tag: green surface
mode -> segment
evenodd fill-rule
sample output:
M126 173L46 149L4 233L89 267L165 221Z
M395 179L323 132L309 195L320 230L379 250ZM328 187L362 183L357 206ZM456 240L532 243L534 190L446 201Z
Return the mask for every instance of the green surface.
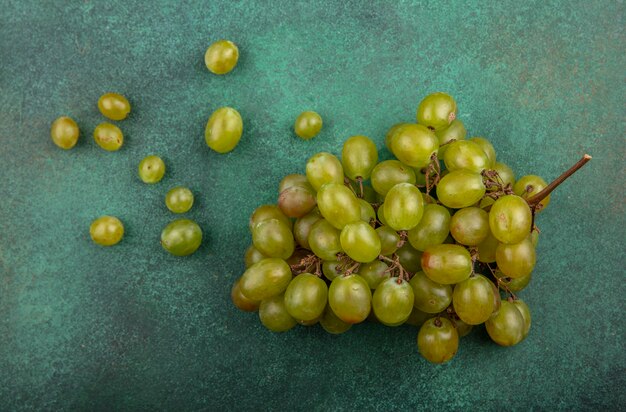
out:
M506 1L475 4L456 2L258 2L73 2L3 1L0 15L0 410L18 410L417 409L617 410L625 408L624 300L625 58L624 3L620 1L526 2ZM539 216L541 232L535 276L529 290L520 293L534 314L530 336L519 346L507 349L491 344L483 328L462 340L459 355L447 366L430 366L416 353L416 328L361 325L342 336L329 336L316 326L274 335L264 329L254 314L239 313L228 300L231 283L243 270L243 252L250 241L246 219L256 205L274 201L281 176L303 171L306 158L318 151L340 152L342 141L352 134L368 134L382 149L385 130L398 121L412 121L420 98L438 89L455 95L469 134L490 137L502 159L519 174L536 173L550 180L588 151L595 159L554 194L549 208ZM175 217L163 204L166 191L177 184L191 187L197 202L186 216L198 220L207 237L197 253L187 258L172 257L159 246L160 230ZM130 119L118 123L127 137L121 151L110 154L97 147L90 134L103 119L96 107L98 97L109 90L125 94L133 106ZM241 142L234 152L221 156L206 148L203 132L211 111L226 104L240 110L246 128ZM223 77L209 74L202 59L207 46L221 37L237 42L242 53L236 70ZM102 213L116 215L126 223L126 238L114 248L100 248L89 240L89 223ZM61 114L77 120L83 134L76 148L67 152L55 147L49 137L50 123ZM324 131L310 142L301 141L290 131L295 117L303 110L317 110L324 118ZM137 163L148 154L162 155L169 171L158 185L145 185L137 178Z

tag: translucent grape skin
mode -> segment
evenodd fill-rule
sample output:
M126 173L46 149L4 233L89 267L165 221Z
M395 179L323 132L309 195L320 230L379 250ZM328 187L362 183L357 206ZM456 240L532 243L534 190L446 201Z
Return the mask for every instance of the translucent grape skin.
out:
M104 122L96 127L93 133L94 140L101 148L107 151L115 151L119 150L122 146L124 142L124 137L122 131L116 126L110 123Z
M274 332L284 332L289 330L296 326L297 322L293 317L289 315L284 302L284 294L280 294L268 298L261 301L259 309L259 317L263 325L268 329Z
M527 175L522 177L514 184L513 189L514 193L522 198L527 199L537 194L547 186L547 184L540 176L534 175ZM550 195L539 202L536 209L539 212L545 209L548 205L550 201Z
M388 265L382 261L378 260L373 260L372 262L364 264L359 267L358 274L364 279L365 279L371 289L374 290L384 281L389 278L390 278L390 274Z
M406 243L396 251L396 254L399 258L401 264L408 272L413 273L417 272L422 270L421 263L422 256L422 252L416 250L408 243Z
M157 183L162 180L166 170L165 164L161 158L155 155L146 156L139 164L138 169L138 174L140 178L144 183L149 184L153 184Z
M323 315L320 319L319 323L323 328L327 332L331 334L340 334L345 332L350 329L352 325L341 320L332 310L329 305L327 305Z
M367 223L368 223L372 220L376 220L376 213L370 203L366 201L363 199L358 199L360 210L361 220Z
M249 221L249 228L251 232L257 224L265 220L273 219L277 219L287 226L291 231L292 225L292 221L275 205L263 205L258 207L257 207L251 215Z
M411 184L407 183L401 183L396 185L388 192L384 203L382 206L384 209L384 215L388 226L398 231L403 230L409 230L414 228L421 221L424 211L424 203L421 193L418 188Z
M370 313L372 296L369 286L365 280L358 275L353 274L346 276L337 276L331 283L329 290L328 300L331 308L338 318L349 324L355 324L364 321Z
M490 317L494 310L494 292L492 284L487 278L482 275L474 274L467 279L457 284L454 288L452 299L453 304L456 315L464 322L470 325L477 325L485 322Z
M58 118L52 123L50 132L53 143L63 149L67 150L73 148L77 143L80 133L78 126L74 120L67 116L63 116Z
M221 75L227 74L234 69L237 64L239 55L238 47L232 41L226 40L220 40L211 44L205 53L204 59L207 69L214 74Z
M341 163L333 154L322 152L311 157L306 164L306 175L309 182L317 192L325 183L332 183L343 184L344 180L344 173Z
M321 130L323 126L323 121L321 116L317 113L313 111L305 111L300 114L296 119L294 125L294 131L297 136L304 140L309 140L316 136Z
M231 299L234 305L239 309L246 312L254 312L258 310L261 302L251 300L246 297L240 290L240 278L234 282L231 291Z
M398 160L407 165L416 168L426 167L430 163L432 155L438 152L439 142L437 137L433 132L423 125L412 124L408 124L397 129L391 142L391 150Z
M449 233L450 221L450 212L443 206L435 204L426 204L424 208L424 213L419 223L412 229L408 231L408 240L413 248L417 250L423 251L429 246L435 245L443 243Z
M495 275L499 277L501 282L513 292L517 292L523 290L529 284L532 279L532 272L526 276L514 279L508 277L498 270Z
M536 263L536 253L529 236L521 242L516 244L499 244L496 250L496 261L501 272L505 275L513 279L520 278L530 275Z
M371 183L374 190L382 196L386 196L389 190L397 184L402 183L416 184L416 177L414 171L409 167L396 160L387 160L377 164L374 168L371 175Z
M284 177L279 184L278 194L291 187L298 186L307 186L311 187L305 175L299 174L289 174Z
M377 233L369 224L361 220L347 224L342 230L340 236L340 243L342 248L347 255L356 262L365 263L371 262L379 256L381 249L381 243Z
M316 194L312 187L307 182L302 184L289 187L280 192L277 203L282 212L288 217L293 218L298 218L303 216L310 212L316 205Z
M462 121L458 119L454 119L448 127L444 129L438 130L435 133L438 138L439 142L438 158L443 159L446 151L450 144L446 144L453 140L458 141L465 140L467 133L466 129Z
M208 121L205 130L205 143L214 151L221 154L227 153L233 150L238 144L241 138L243 131L243 122L239 113L236 109L229 107L222 107L213 112Z
M112 120L119 121L125 119L131 111L131 107L129 102L123 95L116 93L106 93L100 97L97 104L98 108L102 115Z
M252 238L254 246L265 256L286 259L290 257L293 253L295 248L295 242L290 228L281 221L277 219L267 219L257 224L252 231Z
M513 189L515 182L515 174L509 166L505 164L500 162L496 162L493 168L498 174L500 178L505 185L510 184ZM494 187L493 190L497 190Z
M523 338L523 334L525 327L525 321L523 316L514 304L508 301L502 301L500 310L492 315L485 323L486 329L491 339L496 343L502 346L513 346L520 342Z
M438 283L445 284L455 284L461 282L469 277L472 271L472 262L470 254L465 247L459 245L443 244L439 245L431 246L425 250L422 256L421 263L422 269L430 279Z
M485 153L488 159L488 163L487 165L489 169L493 169L496 164L496 152L492 144L486 138L482 137L473 137L468 140L478 145Z
M353 180L360 178L363 180L368 180L374 167L378 161L378 152L376 146L372 140L365 136L357 135L349 138L344 142L341 159L344 172L347 177Z
M425 97L420 103L417 110L416 117L419 124L426 126L435 131L447 128L456 117L457 105L453 98L448 94L441 92L436 92Z
M112 246L118 243L122 240L124 233L124 227L121 221L117 217L111 216L101 216L91 223L89 231L91 239L97 244L103 246Z
M469 140L462 140L450 144L444 155L444 162L448 170L451 171L464 169L472 172L479 173L484 170L489 168L490 164L488 156L478 144Z
M398 244L400 241L400 237L397 232L388 226L381 226L376 229L377 233L381 242L381 254L386 256L394 253L398 248Z
M488 212L476 207L468 207L458 210L452 217L450 223L450 234L458 243L469 246L474 246L479 244L485 240L490 233Z
M267 258L267 256L265 256L252 245L250 245L247 249L244 256L244 260L246 268L247 268L258 262L263 259Z
M458 209L471 206L478 202L484 196L486 189L480 174L465 170L456 170L449 173L442 178L437 186L436 192L438 200L445 206L451 208Z
M527 237L530 232L530 228L532 219L532 215L529 207L525 200L518 196L514 195L507 195L497 199L492 206L489 213L489 224L491 232L501 243L512 244L518 243Z
M243 295L249 299L255 301L260 301L283 293L291 281L292 277L291 268L284 260L276 258L266 258L249 267L242 276L239 287Z
M179 186L173 188L168 191L165 198L165 202L166 206L171 212L176 213L184 213L188 211L192 208L194 200L194 196L190 189L185 187Z
M202 231L199 225L191 219L177 219L168 224L163 230L161 234L161 246L170 253L176 256L185 256L190 255L196 251L200 246L202 241Z
M529 332L531 325L531 315L529 307L520 299L515 299L512 303L514 304L522 316L524 320L524 327L522 335L523 335L522 340L526 338Z
M294 224L293 231L296 242L302 247L310 250L310 246L308 241L308 237L310 232L313 225L322 218L318 210L314 209L303 217L297 219Z
M311 321L317 319L322 315L327 303L328 288L325 282L317 276L310 273L302 273L293 278L286 289L284 297L285 301L285 306L289 314L295 319L301 321Z
M341 229L349 223L359 221L361 217L361 207L357 198L352 191L343 184L333 183L329 183L322 186L317 193L317 204L321 213L328 222L338 229Z
M410 124L411 123L398 123L394 125L388 130L388 131L385 136L385 145L390 152L392 148L391 144L396 132L403 126Z
M490 230L488 234L482 242L477 245L478 256L477 260L484 263L491 263L496 261L496 249L500 242L494 237Z
M414 303L414 299L413 290L409 282L395 277L391 277L378 285L373 295L372 302L373 311L380 322L388 326L397 326L405 322L411 313Z
M452 287L449 285L445 285L435 282L428 278L424 272L422 271L416 273L411 279L409 283L411 285L414 295L414 307L425 313L436 314L446 309L452 301Z
M311 250L319 257L324 260L331 261L336 260L336 254L342 251L340 240L340 231L334 227L324 219L321 219L312 226L309 234L308 241Z
M458 350L459 339L458 332L450 320L441 317L437 317L426 320L421 327L417 339L417 344L420 354L428 361L434 363L445 363L452 359L456 354Z

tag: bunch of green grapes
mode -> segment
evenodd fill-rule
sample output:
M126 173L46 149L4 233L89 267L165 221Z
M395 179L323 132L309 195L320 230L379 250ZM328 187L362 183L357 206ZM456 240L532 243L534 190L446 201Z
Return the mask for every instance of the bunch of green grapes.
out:
M249 223L253 241L245 253L246 271L234 283L231 292L232 302L242 311L257 311L263 325L274 332L286 331L300 324L308 327L318 323L331 334L345 333L353 325L369 319L393 327L405 324L419 326L416 346L425 359L435 363L447 362L457 354L459 338L470 333L475 325L484 324L491 339L499 345L510 346L518 344L528 335L531 324L530 309L515 293L529 285L536 259L535 249L539 232L534 223L535 215L549 204L545 180L531 174L516 180L514 172L505 164L497 161L494 146L484 137L466 138L466 129L457 116L456 101L444 92L426 96L417 109L417 123L403 123L392 126L385 138L385 144L397 160L379 161L376 144L366 136L353 136L345 141L340 158L325 152L314 155L306 162L305 174L289 174L279 184L277 205L262 205L252 213Z

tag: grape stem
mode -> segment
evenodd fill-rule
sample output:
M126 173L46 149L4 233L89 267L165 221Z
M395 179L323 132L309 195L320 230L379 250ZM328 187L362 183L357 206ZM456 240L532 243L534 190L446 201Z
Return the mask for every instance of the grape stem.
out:
M557 178L537 194L527 199L526 198L527 202L531 208L536 208L538 204L548 196L555 189L568 178L593 158L589 154L585 154L580 160Z

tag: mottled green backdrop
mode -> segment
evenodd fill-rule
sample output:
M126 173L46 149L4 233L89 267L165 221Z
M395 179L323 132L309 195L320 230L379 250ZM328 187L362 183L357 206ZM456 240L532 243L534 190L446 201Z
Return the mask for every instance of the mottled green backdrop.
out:
M625 4L621 1L446 2L274 1L249 2L3 1L0 11L0 410L109 410L418 409L613 410L625 408L624 293L625 66ZM239 313L229 301L229 286L243 270L242 255L250 241L246 219L256 205L275 201L278 180L287 173L302 172L306 159L317 151L339 152L344 139L357 133L371 136L382 149L385 130L396 121L411 121L421 96L440 89L455 95L469 133L491 138L500 158L519 174L536 173L550 180L588 151L595 159L557 192L539 221L542 232L532 287L521 293L533 312L533 327L527 341L508 350L491 343L482 327L463 340L458 356L446 366L431 366L416 353L416 328L360 325L344 336L329 336L316 326L274 335L263 328L254 314ZM189 217L198 220L207 238L197 253L187 258L170 257L159 246L159 232L173 217L163 205L165 191L176 184L188 185L198 196ZM99 95L110 90L125 94L134 106L130 119L119 123L128 140L118 153L98 149L90 135L102 118L95 105ZM224 156L209 151L202 137L210 112L225 104L239 109L245 122L244 137L235 151ZM212 40L231 38L241 49L240 65L228 76L213 76L204 68L203 53ZM87 231L92 218L110 213L123 219L128 233L120 245L102 249L91 242ZM49 140L49 125L59 114L76 118L83 136L73 151L61 151ZM326 127L313 141L301 142L290 132L294 118L305 108L322 114ZM143 185L135 174L139 160L150 153L163 156L169 170L161 184Z

